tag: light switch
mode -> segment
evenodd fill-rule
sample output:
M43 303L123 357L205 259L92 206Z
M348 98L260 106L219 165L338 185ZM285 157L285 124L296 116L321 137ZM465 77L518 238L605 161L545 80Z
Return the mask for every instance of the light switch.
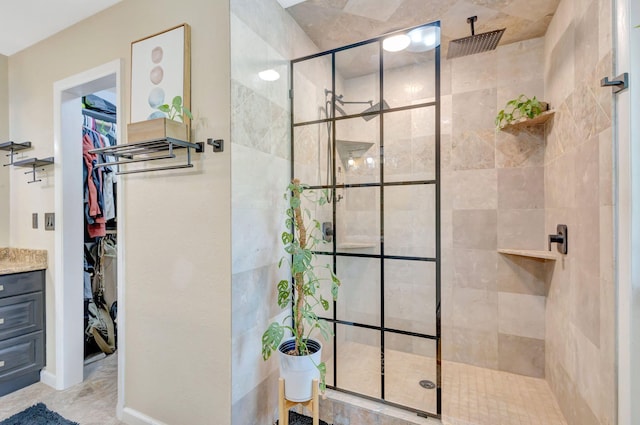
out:
M55 228L55 214L53 213L45 213L44 219L45 223L45 230L54 230Z
M38 213L32 213L32 227L33 229L37 229L38 227Z

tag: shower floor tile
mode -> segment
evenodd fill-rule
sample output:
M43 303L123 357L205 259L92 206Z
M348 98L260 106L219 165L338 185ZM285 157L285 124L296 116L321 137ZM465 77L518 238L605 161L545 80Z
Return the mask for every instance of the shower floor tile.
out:
M558 405L545 380L448 361L442 361L443 410L442 421L443 425L567 425ZM386 371L385 394L388 401L435 413L436 391L422 388L419 384L420 380L436 381L436 363L434 358L386 349L385 356ZM343 341L339 362L338 384L342 388L376 397L380 394L380 380L379 349L369 345ZM332 374L333 364L328 361L328 377Z

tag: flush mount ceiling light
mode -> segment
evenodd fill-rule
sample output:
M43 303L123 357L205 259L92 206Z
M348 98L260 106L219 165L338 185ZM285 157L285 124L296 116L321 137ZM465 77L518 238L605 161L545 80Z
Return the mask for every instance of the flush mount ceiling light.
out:
M279 79L280 78L280 74L276 71L273 69L268 69L262 71L258 73L259 78L265 81L275 81Z
M413 30L408 33L408 37L410 38L410 43L407 47L407 50L413 52L422 52L430 50L434 48L440 44L440 28L436 26L423 26L425 27L420 27Z
M408 47L411 42L411 40L409 36L405 34L396 35L383 39L383 49L389 52L397 52L403 50Z

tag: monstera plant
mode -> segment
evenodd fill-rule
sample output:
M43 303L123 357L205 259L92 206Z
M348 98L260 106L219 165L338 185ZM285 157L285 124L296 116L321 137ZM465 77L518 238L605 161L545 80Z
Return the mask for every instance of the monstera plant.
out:
M281 376L285 379L285 395L288 400L303 401L310 399L313 379L319 379L321 390L325 389L326 366L321 360L321 344L311 337L315 330L326 340L333 334L329 323L319 317L316 312L318 307L325 311L329 309L330 300L323 297L323 286L328 284L332 300L336 300L340 283L330 264L318 265L314 251L322 239L318 237L321 227L319 222L311 217L310 210L303 208L303 199L310 205L321 206L327 203L326 192L310 190L308 185L300 183L299 179L294 179L288 186L285 195L287 203L285 224L287 228L281 235L281 241L285 254L280 260L279 267L288 266L293 280L281 280L277 283L278 305L282 308L291 307L292 315L284 319L282 323L274 322L269 325L262 337L262 354L265 361L275 352L279 352ZM301 382L293 382L293 378L303 365L310 370L308 375L303 378ZM325 270L324 277L320 276L318 268ZM291 373L287 367L293 367L296 373Z

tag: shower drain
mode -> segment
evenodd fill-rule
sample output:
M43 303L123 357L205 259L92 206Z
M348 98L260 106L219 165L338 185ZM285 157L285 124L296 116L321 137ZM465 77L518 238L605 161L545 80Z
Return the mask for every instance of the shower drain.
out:
M420 386L426 389L433 389L435 388L435 384L431 381L427 380L423 380L419 381L419 383Z

